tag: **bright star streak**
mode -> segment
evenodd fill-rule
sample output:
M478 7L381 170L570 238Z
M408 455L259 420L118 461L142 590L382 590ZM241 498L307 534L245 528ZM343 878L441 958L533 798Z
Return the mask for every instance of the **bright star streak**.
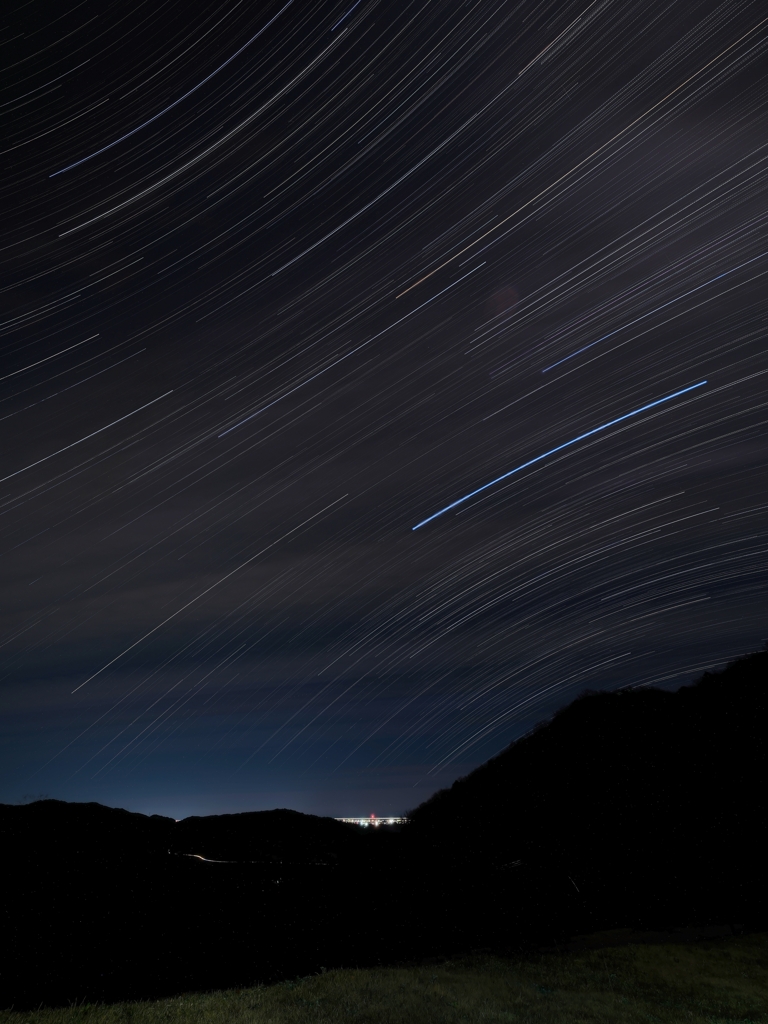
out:
M140 644L146 639L184 611L266 552L322 514L349 495L345 494L285 533L280 537L241 563L201 592L144 634L77 686L71 693L75 693Z
M99 336L97 333L77 343L21 368L4 375L0 377L0 381L10 378L58 357L63 354L72 350Z
M331 31L335 31L336 28L354 11L361 1L362 0L356 0L352 7L348 9L346 13L340 18L332 28Z
M0 483L4 482L70 449L99 434L154 404L173 392L173 388L171 390L121 417L62 448L46 456L31 463L0 479Z
M707 379L658 399L586 432L527 461L456 500L412 527L413 532L438 517L514 474L574 444L609 428L641 413L707 384Z

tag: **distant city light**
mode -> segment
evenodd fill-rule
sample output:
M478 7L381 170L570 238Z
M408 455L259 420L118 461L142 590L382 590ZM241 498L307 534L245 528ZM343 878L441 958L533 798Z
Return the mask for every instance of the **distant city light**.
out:
M341 822L367 827L372 826L377 827L382 824L391 825L400 825L408 823L409 819L405 817L397 817L377 818L373 813L370 817L352 818L342 817L334 819Z

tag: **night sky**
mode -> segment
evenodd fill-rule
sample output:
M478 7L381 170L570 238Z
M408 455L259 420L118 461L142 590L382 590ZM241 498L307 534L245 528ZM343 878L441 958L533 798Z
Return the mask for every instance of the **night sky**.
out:
M2 668L0 801L48 795L174 815L287 807L326 815L402 813L498 751L587 688L680 684L764 644L768 582L768 301L768 17L763 0L579 0L415 0L53 3L31 0L4 6L1 41L2 234L0 405Z

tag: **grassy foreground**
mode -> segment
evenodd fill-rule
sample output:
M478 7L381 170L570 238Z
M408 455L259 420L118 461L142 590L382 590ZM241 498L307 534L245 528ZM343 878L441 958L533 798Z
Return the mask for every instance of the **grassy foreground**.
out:
M339 970L271 986L189 995L151 1002L75 1006L26 1012L0 1011L0 1024L311 1024L353 1021L454 1024L525 1022L549 1024L664 1022L695 1024L768 1023L768 934L686 945L636 945L516 960L484 955L464 957L436 965Z

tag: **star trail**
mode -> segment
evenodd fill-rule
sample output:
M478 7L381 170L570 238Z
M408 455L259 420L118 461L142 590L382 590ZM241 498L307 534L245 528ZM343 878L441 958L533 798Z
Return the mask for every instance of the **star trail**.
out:
M768 19L761 3L449 0L192 4L52 4L13 1L0 24L0 150L3 156L0 302L0 542L2 546L2 801L40 793L174 815L286 806L339 816L400 814L498 751L586 689L679 684L764 644L768 631L768 347L768 88Z
M487 489L530 466L578 442L603 431L617 424L664 403L705 385L708 381L702 381L649 403L579 435L521 464L451 503L412 527L412 530L416 530Z

